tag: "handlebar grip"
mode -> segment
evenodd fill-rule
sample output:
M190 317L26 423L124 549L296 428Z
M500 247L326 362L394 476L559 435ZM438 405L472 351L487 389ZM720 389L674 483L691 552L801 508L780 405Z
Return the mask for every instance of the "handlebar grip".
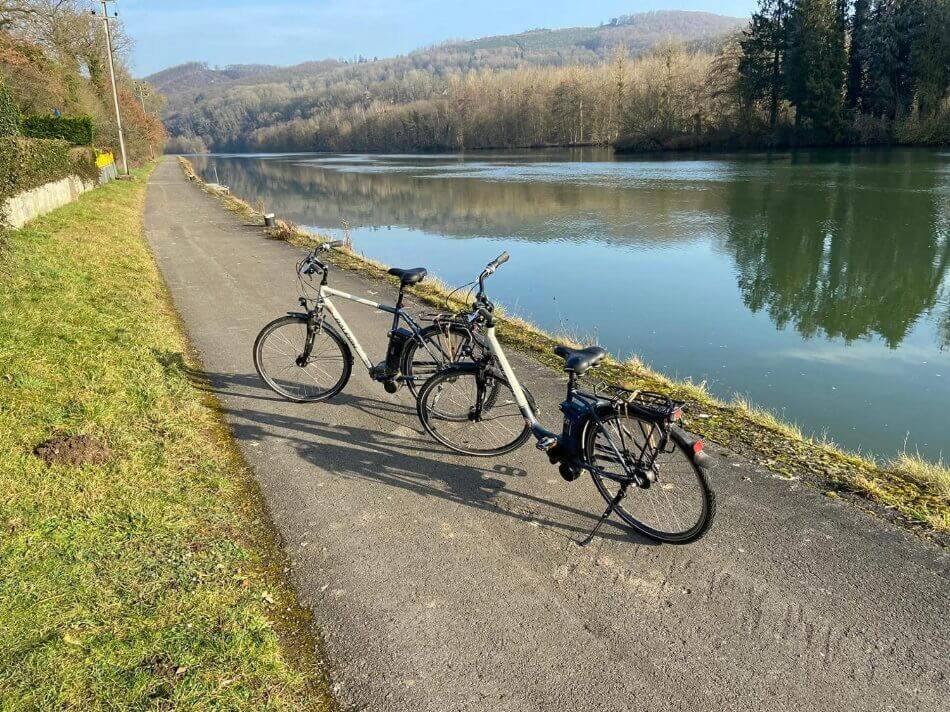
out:
M510 257L508 252L506 250L487 266L493 271L509 260Z

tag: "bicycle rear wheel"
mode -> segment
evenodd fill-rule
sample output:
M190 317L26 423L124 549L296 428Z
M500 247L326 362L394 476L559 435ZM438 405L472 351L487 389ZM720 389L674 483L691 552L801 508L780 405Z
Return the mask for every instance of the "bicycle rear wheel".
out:
M323 323L315 335L309 356L304 363L303 358L307 336L307 318L288 315L275 320L264 327L255 341L253 353L255 367L262 380L273 390L289 400L296 402L316 402L328 399L337 394L345 386L351 375L352 355L346 342L329 324Z
M626 462L636 462L645 448L656 455L652 472L656 479L647 489L630 485L624 498L614 510L628 526L651 539L667 543L684 544L697 540L708 530L714 515L714 496L708 485L703 469L696 463L685 437L677 429L671 430L669 443L663 452L656 452L661 432L651 424L630 414L616 413L602 419L602 424L592 423L588 429L585 446L585 458L596 488L608 504L613 500L620 486L618 482L599 474L598 470L621 476L625 474L614 448L618 449Z
M440 443L459 453L477 456L493 456L510 452L523 445L530 435L530 430L521 413L507 379L501 374L489 369L481 379L476 368L453 368L449 367L428 380L420 392L417 404L417 412L426 431ZM533 400L529 393L524 391L530 405L534 409Z
M425 382L444 366L471 358L476 345L473 333L468 329L454 325L444 326L433 324L420 331L419 338L413 338L407 341L401 359L401 371L405 382L412 395L418 398L419 393Z

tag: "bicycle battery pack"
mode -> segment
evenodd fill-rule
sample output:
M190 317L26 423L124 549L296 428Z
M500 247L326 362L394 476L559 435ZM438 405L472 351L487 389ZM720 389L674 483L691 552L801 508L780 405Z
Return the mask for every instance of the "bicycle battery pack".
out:
M402 353L406 344L413 336L412 332L402 327L390 332L388 348L385 361L388 374L394 377L399 373L400 363Z

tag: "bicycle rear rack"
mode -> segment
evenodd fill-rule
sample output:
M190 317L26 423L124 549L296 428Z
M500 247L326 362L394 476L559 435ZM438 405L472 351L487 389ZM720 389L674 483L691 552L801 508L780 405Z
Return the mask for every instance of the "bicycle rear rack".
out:
M657 422L672 422L680 419L685 403L681 401L674 400L665 395L654 392L635 389L629 389L604 382L595 385L594 395L610 400L619 409L623 409L647 420Z

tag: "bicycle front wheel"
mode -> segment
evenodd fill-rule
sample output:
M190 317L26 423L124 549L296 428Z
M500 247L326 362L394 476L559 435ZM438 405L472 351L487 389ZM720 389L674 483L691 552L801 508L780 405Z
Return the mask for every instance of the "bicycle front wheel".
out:
M489 371L482 377L472 368L447 368L428 380L420 392L417 404L417 412L426 431L440 443L459 453L477 456L493 456L507 453L519 448L529 438L530 430L519 408L507 379L500 373ZM534 405L530 395L525 391L529 404Z
M651 539L665 543L684 544L697 540L708 530L714 515L714 497L708 485L704 470L696 463L684 437L675 429L670 432L669 442L663 451L657 451L661 434L659 428L630 414L616 413L602 419L602 423L589 425L585 446L585 459L597 490L608 503L613 501L620 484L601 473L625 476L618 454L628 463L637 462L644 452L655 459L651 473L655 479L647 489L631 485L622 501L613 509L628 526Z
M351 374L352 358L348 345L330 325L323 323L315 333L309 355L305 357L307 334L307 319L288 315L275 320L264 327L255 341L253 353L256 370L264 382L273 390L289 400L296 402L316 402L326 400L337 394L346 384Z

